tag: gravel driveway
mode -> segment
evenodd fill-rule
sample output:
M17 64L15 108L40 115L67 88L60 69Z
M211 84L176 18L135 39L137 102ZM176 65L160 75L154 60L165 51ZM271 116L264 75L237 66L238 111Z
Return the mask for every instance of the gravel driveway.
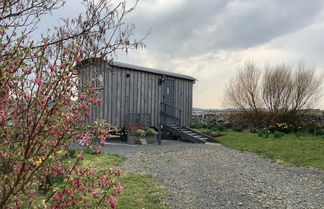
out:
M247 152L242 152L224 147L220 145L200 144L196 144L173 141L162 141L163 146L153 145L106 145L104 149L109 153L128 157L122 167L133 173L147 173L152 175L155 179L166 187L169 193L166 201L170 204L171 208L180 209L215 208L312 208L324 208L324 172L316 169L290 167L274 163L270 160L261 158L254 154Z

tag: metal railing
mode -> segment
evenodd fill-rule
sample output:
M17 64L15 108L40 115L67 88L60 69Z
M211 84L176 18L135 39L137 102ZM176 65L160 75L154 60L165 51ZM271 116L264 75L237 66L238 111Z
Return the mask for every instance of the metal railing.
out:
M161 105L162 105L161 112L161 123L163 126L167 125L168 121L169 120L174 123L174 124L178 126L178 128L177 126L179 136L181 132L181 122L182 112L183 110L172 105L162 102ZM168 111L174 113L172 114L168 113L167 111L167 107L170 107L172 111Z

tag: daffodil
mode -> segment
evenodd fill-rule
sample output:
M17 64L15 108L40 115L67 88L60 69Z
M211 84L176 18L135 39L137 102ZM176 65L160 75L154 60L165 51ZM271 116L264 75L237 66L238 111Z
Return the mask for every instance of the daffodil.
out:
M60 150L56 152L57 154L61 155L65 155L66 154L66 150Z
M40 160L35 161L35 165L38 166L42 164L43 163L42 159L38 159Z

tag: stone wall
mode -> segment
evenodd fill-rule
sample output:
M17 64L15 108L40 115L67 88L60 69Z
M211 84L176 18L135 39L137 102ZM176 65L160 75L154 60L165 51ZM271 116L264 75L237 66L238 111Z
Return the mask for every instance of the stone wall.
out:
M213 111L209 111L211 112L194 112L192 116L192 122L195 123L199 122L201 124L206 124L209 122L216 124L224 123L229 121L229 113L227 112Z
M195 123L199 122L200 124L204 124L206 125L209 121L209 123L218 124L229 122L229 117L231 114L235 114L235 112L215 111L212 111L208 112L194 112L192 116L192 122ZM305 115L307 116L302 116L295 125L302 126L300 127L312 126L316 125L316 126L324 128L324 115L315 115L317 116L311 115Z

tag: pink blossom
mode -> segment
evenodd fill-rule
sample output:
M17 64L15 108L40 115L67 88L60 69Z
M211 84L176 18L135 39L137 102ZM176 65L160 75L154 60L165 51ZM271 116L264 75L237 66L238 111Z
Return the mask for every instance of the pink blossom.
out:
M80 64L81 63L81 59L80 58L76 58L75 60L77 64Z
M5 158L10 155L6 152L5 152L0 154L0 158Z
M56 71L54 67L55 66L50 65L52 66L49 66L49 69L52 71L50 72L55 72Z
M100 189L95 189L92 193L94 198L96 198L98 195L100 191Z
M117 199L115 197L111 196L107 201L106 199L106 204L108 205L113 209L115 209L117 205Z
M116 168L115 173L116 176L120 176L121 175L121 171L120 168Z
M116 195L120 195L123 188L122 186L115 186L113 189Z
M82 145L87 146L89 145L88 139L86 138L85 137L82 141Z
M18 71L18 67L16 66L12 66L14 67L11 67L10 71L13 73L14 73Z
M82 100L82 101L86 99L86 96L83 94L80 95L80 100Z
M100 145L103 146L106 144L105 139L106 138L101 138Z
M40 86L43 84L43 79L41 77L37 77L35 80L35 83Z
M65 67L64 63L63 65L62 63L60 66L60 69L64 69Z
M38 57L39 56L37 51L36 53L35 51L34 56L34 57Z
M81 153L79 156L78 154L77 161L80 161L84 159L84 157Z
M52 140L51 139L50 144L53 148L54 147L56 146L56 142Z

